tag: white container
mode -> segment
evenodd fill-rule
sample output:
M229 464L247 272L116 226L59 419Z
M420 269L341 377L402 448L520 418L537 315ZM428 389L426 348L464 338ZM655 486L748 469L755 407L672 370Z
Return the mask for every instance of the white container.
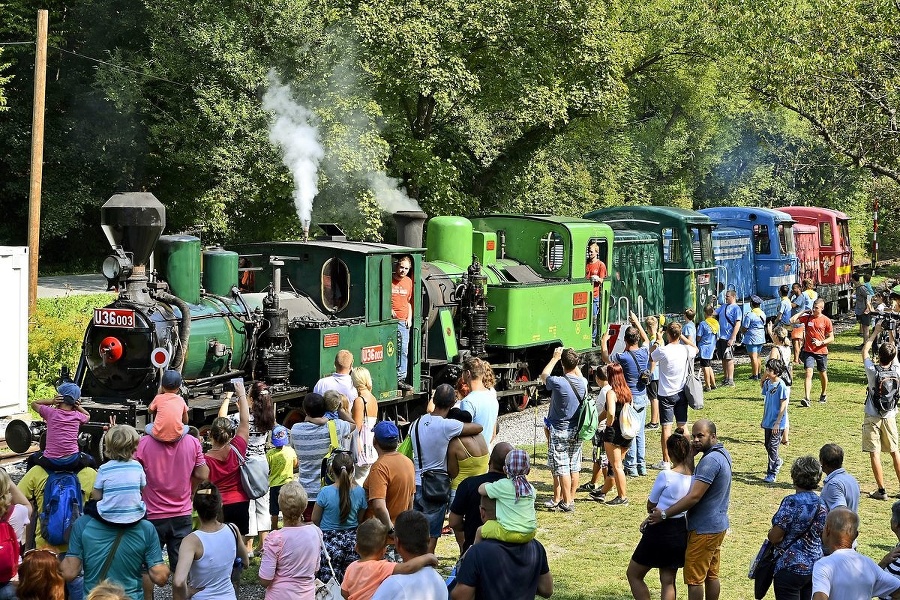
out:
M27 408L28 354L28 247L0 247L0 332L2 332L0 349L0 417L5 417L26 412Z

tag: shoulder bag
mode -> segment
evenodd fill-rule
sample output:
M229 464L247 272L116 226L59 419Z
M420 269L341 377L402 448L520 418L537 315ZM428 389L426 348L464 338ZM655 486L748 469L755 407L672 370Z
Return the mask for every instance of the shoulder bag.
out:
M633 351L627 350L626 351L630 356L635 365L636 370L638 373L638 383L645 387L649 384L652 379L652 371L648 368L642 370ZM648 359L649 361L649 354Z
M450 493L451 478L446 470L436 469L423 470L422 447L420 442L419 431L420 419L414 423L415 447L416 455L421 476L421 486L422 498L428 502L437 505L441 505L445 504L449 501Z
M315 583L315 600L343 600L341 589L341 582L337 579L328 550L320 529L319 534L322 552L326 560L331 576L327 583L316 578Z
M687 358L685 367L686 375L685 381L683 388L689 407L695 410L701 410L704 406L704 398L703 385L700 378L700 374L695 371L694 363L690 355L689 349L687 349Z
M585 396L580 399L570 379L566 376L565 378L569 385L579 404L573 419L576 422L577 436L578 441L586 441L592 438L596 434L599 421L595 402L587 402L588 390L586 385Z
M257 460L247 461L232 443L231 448L238 459L240 479L243 490L250 499L257 499L268 493L269 487L269 470L268 461Z
M367 415L366 406L366 401L363 399L363 427L358 433L358 442L356 466L365 467L374 463L377 459L377 454L374 449L372 442L373 434L366 424Z

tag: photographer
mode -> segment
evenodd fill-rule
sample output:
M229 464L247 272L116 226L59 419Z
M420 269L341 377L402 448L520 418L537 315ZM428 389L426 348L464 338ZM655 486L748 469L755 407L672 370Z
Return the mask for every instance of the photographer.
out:
M870 357L869 352L875 339L881 334L883 321L879 321L875 325L872 333L862 347L862 357L868 382L867 395L862 435L862 450L870 454L871 466L878 489L868 495L871 499L886 500L888 496L885 490L883 473L879 451L890 452L895 473L900 482L900 454L896 421L897 386L885 385L891 378L895 383L900 374L900 367L897 363L896 345L891 342L885 342L877 349L878 365L874 364Z

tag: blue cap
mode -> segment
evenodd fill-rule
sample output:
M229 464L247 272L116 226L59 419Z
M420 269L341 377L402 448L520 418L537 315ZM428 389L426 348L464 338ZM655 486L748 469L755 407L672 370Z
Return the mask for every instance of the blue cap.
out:
M182 377L180 373L172 369L168 369L163 374L161 382L161 387L167 390L176 390L180 388L182 381Z
M376 424L373 430L375 440L380 442L399 441L400 435L399 429L397 427L392 421L381 421Z
M57 392L63 397L63 401L73 405L80 399L81 395L80 387L76 384L70 381L65 381L57 387Z
M752 295L750 299L751 303L757 304L761 305L763 301L762 300L758 295Z
M274 447L279 448L284 446L288 443L289 439L288 431L286 427L279 425L273 429L272 436L272 443Z

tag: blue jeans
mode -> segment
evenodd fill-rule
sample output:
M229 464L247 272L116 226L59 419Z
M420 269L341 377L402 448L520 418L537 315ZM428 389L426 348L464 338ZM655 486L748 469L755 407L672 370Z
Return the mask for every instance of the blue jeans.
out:
M600 300L599 296L593 298L593 319L592 340L592 344L596 344L598 341L598 331L600 323L598 319L599 315Z
M422 496L422 492L421 485L416 485L416 489L414 499L414 509L424 514L428 520L430 537L435 538L440 538L446 513L449 507L449 503L445 503L440 505L425 500Z
M627 475L646 474L645 447L645 426L647 409L649 402L647 395L643 394L633 396L633 406L640 416L639 420L640 426L638 433L632 441L623 461L624 469Z
M84 600L85 596L84 591L84 581L83 574L78 574L80 575L71 581L66 583L66 592L67 590L69 600ZM61 562L65 557L67 553L60 553L58 558Z
M407 375L408 365L409 330L409 328L405 322L401 321L398 324L398 380L405 380Z

